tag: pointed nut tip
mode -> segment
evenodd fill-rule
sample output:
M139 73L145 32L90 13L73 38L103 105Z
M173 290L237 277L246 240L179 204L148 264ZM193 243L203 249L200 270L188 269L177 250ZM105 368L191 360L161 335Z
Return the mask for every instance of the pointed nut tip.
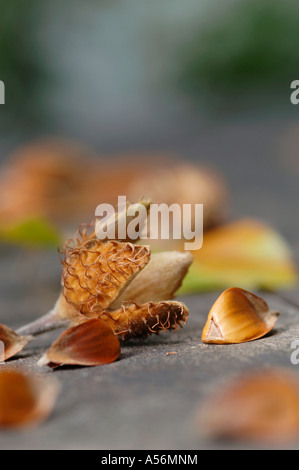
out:
M49 363L49 361L46 353L38 360L37 365L39 367L44 367L48 365Z

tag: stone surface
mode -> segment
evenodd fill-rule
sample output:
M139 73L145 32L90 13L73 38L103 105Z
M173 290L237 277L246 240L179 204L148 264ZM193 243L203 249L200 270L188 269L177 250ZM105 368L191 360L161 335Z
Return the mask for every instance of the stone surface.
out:
M0 432L0 449L171 449L228 448L229 444L207 442L200 434L200 426L196 421L196 415L206 396L231 377L252 368L279 366L290 368L299 375L299 366L293 366L290 361L292 340L299 339L299 313L296 307L275 295L269 294L264 295L272 308L280 310L281 316L275 331L262 340L240 345L217 346L201 344L201 333L208 311L219 293L213 293L187 297L183 299L190 308L190 319L186 327L175 334L171 333L153 337L141 342L131 342L124 345L120 359L115 364L94 368L65 368L54 371L36 368L36 362L43 351L59 333L48 334L34 341L17 358L10 361L5 367L21 367L42 374L53 374L61 383L62 391L54 412L50 419L38 429L24 432Z

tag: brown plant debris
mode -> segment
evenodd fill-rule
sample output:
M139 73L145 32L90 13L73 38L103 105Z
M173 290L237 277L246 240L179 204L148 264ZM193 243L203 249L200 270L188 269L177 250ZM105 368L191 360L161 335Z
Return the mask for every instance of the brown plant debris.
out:
M53 410L59 391L59 386L56 380L48 377L38 378L35 376L22 373L24 372L13 370L0 370L0 428L21 428L27 426L32 427L37 425L46 420Z
M247 440L274 444L290 442L299 436L299 384L297 376L288 371L276 369L251 372L235 380L226 387L221 387L215 395L204 403L199 414L198 424L205 435L210 438L223 438L237 440Z
M56 367L62 365L96 366L111 363L117 360L120 354L120 344L118 339L114 334L111 328L103 321L99 319L92 319L65 331L60 336L52 345L40 360L38 365L42 366L47 365L51 367Z
M275 311L270 310L268 304L262 299L249 292L239 288L232 288L225 291L217 300L210 311L207 322L204 328L202 336L202 341L206 343L223 344L227 344L242 343L255 340L265 336L273 329L278 319L279 313Z
M21 351L22 351L25 346L32 340L32 336L21 336L19 335L11 329L4 325L0 323L0 340L4 346L4 353L0 354L1 356L4 355L4 357L0 357L1 361L10 359Z
M63 260L63 293L68 303L72 304L80 313L87 315L99 313L109 307L122 293L133 279L146 265L149 261L150 257L150 249L145 246L138 246L128 243L123 243L116 241L109 241L105 243L95 239L83 243L79 247L67 251Z
M158 334L163 331L172 330L177 331L179 325L182 327L188 318L189 312L187 308L183 303L172 301L165 301L161 302L151 302L143 305L133 304L125 304L119 309L115 311L107 311L102 313L101 317L112 329L117 336L124 340L146 337L152 334Z

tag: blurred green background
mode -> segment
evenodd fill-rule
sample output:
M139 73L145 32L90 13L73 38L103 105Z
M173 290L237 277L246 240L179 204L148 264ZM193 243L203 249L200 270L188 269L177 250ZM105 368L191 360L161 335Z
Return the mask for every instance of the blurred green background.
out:
M76 133L80 137L99 143L102 137L106 141L116 132L130 136L133 131L146 132L147 127L159 126L166 119L174 121L183 113L214 114L228 110L239 111L245 107L263 110L265 103L275 108L288 106L288 84L295 79L299 66L299 57L297 53L299 10L296 0L192 0L167 2L139 0L106 1L100 0L66 0L62 2L55 0L1 0L0 33L0 77L7 85L7 106L0 110L2 131L15 137L19 132L21 136L42 132Z
M294 0L175 0L169 2L137 0L0 0L0 78L6 84L6 105L0 107L0 159L4 161L15 146L44 135L64 136L78 140L104 153L154 150L175 152L187 159L214 165L227 176L232 190L235 215L253 215L275 224L284 234L294 239L294 218L298 180L297 133L298 109L290 104L290 84L299 74L298 31L299 13L298 2Z

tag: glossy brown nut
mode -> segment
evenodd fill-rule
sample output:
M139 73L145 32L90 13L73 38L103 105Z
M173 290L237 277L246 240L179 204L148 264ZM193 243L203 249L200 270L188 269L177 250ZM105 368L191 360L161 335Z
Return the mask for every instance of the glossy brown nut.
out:
M203 404L200 411L197 423L201 430L201 433L210 438L223 438L235 440L245 440L272 443L285 443L299 437L299 384L297 376L286 370L280 369L268 369L246 374L234 380L229 384L221 386L218 391Z
M251 293L239 288L232 288L225 291L217 300L210 311L207 322L204 328L202 336L202 341L206 343L219 344L236 344L255 340L264 336L273 329L278 319L279 312L271 311L265 301Z
M33 338L30 336L21 336L14 332L13 330L2 324L0 324L0 340L4 346L4 357L0 358L2 360L7 360L19 353Z
M53 368L62 365L97 366L111 363L117 360L120 354L120 343L118 339L114 334L111 328L103 321L99 319L92 319L65 331L60 336L52 345L40 360L38 364L41 366L48 365Z
M0 428L17 428L27 426L35 426L46 420L52 411L58 395L59 390L59 386L55 379L47 377L40 378L17 371L13 370L4 370L0 372Z

